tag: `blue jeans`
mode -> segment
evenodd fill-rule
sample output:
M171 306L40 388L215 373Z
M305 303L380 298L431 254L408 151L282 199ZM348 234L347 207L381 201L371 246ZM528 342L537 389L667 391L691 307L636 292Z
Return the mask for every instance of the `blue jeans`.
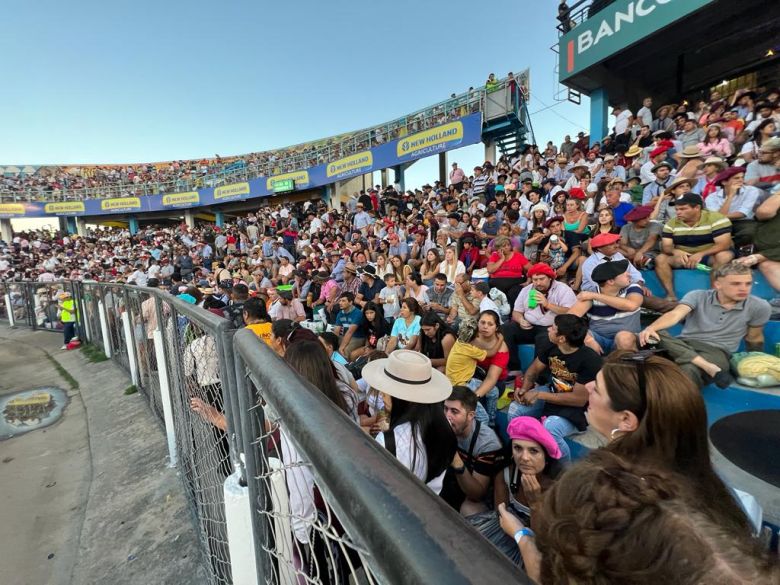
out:
M485 396L479 399L476 412L476 419L482 423L487 424L492 427L495 426L495 422L497 410L497 404L500 394L498 387L494 386ZM476 391L484 381L474 378L466 384L472 391Z
M579 431L577 427L567 419L559 416L547 416L543 423L544 428L552 435L558 445L562 455L560 462L564 464L571 462L571 454L570 449L564 438ZM528 406L520 404L514 401L508 406L508 417L509 421L519 416L530 416L536 418L540 418L544 409L545 403L543 400L537 400L532 406Z
M593 337L598 343L602 348L604 357L613 350L615 346L614 337L610 338L597 333L592 330L589 331Z

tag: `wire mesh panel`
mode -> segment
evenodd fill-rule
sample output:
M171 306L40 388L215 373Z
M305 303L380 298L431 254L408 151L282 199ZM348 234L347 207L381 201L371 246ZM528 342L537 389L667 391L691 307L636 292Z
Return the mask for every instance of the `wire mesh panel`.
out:
M82 287L82 296L85 308L86 318L89 324L90 331L92 338L90 343L103 350L103 335L98 305L102 298L103 294L102 288L96 284L89 284L85 283Z
M130 372L130 366L126 340L126 335L122 319L122 315L128 311L127 302L127 293L122 286L101 286L102 298L106 316L106 321L112 356L115 360L126 372Z
M224 482L232 470L223 400L222 375L220 363L221 350L218 345L221 334L189 314L185 314L175 304L162 300L163 322L161 328L165 336L167 374L171 385L171 397L180 469L189 501L197 526L210 582L216 584L231 583L231 579L224 506Z
M249 330L238 330L234 335L235 391L229 402L236 408L245 459L248 491L254 514L252 518L259 583L272 584L321 584L394 583L415 584L444 583L448 585L530 583L502 554L477 533L466 526L460 516L366 434L319 390L298 376Z
M7 287L5 283L0 282L0 321L9 321L8 314L8 308L6 302Z
M255 420L256 437L251 443L252 454L256 459L255 469L250 481L256 482L257 497L254 501L255 511L264 527L263 537L258 543L266 559L261 583L272 584L316 583L321 584L378 583L371 569L371 557L366 548L356 543L346 531L329 502L316 483L314 466L295 446L286 427L272 408L268 407L263 395L247 371L244 382L252 404L246 415ZM346 419L342 424L353 424Z
M127 308L132 326L132 334L139 381L139 388L146 397L152 410L161 423L163 419L163 410L160 391L159 373L154 344L154 331L158 328L157 301L154 295L139 289L129 288L127 292Z
M20 326L31 326L30 309L30 303L28 297L26 285L21 283L8 283L8 291L11 305L10 309L14 318L15 325Z

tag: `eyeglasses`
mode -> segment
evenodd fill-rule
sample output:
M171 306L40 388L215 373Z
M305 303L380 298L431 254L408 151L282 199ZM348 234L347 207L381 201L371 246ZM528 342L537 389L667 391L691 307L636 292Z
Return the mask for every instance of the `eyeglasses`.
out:
M640 420L644 415L646 411L647 405L646 380L645 363L648 359L657 353L657 349L646 349L621 356L621 362L632 363L637 367L638 384L639 386L641 405L641 412L637 413Z

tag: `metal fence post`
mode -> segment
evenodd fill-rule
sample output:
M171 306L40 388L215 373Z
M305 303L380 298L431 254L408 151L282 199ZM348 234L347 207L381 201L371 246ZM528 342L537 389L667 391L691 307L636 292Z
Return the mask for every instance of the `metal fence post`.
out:
M98 310L103 340L104 352L107 358L112 358L111 343L104 305L102 300L98 300Z
M255 552L256 548L255 537L252 522L253 511L248 487L241 484L241 475L237 470L225 480L224 489L225 519L233 585L258 585L258 576Z
M261 439L257 445L253 445L257 437L262 437L262 430L265 424L265 418L262 408L253 409L250 397L250 386L248 382L247 369L242 355L234 350L235 380L235 387L240 419L240 444L245 456L244 462L249 498L252 509L251 519L255 545L255 562L258 578L273 574L273 561L269 552L270 530L266 516L261 516L255 508L259 506L268 507L271 501L264 482L254 481L257 476L266 471L265 466L267 459L265 441ZM258 416L253 422L252 417L256 412Z
M11 303L11 297L9 293L10 292L6 292L5 297L6 309L8 317L10 327L14 327L15 325L14 307Z
M158 368L159 380L164 421L169 454L169 466L174 468L177 464L177 451L175 430L168 375L165 358L165 351L163 337L160 328L154 330L153 335L155 352Z
M81 308L81 319L85 341L90 342L92 341L92 333L91 329L92 325L87 317L86 308L86 304L84 300L82 295L79 300Z
M126 310L121 315L127 350L132 383L137 386L140 384L137 361L131 328L130 316Z

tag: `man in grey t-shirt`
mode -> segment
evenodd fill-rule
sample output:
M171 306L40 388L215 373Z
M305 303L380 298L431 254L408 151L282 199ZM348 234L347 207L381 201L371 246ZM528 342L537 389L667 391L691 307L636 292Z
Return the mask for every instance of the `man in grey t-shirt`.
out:
M663 315L639 334L640 345L655 342L701 387L711 382L722 388L728 387L734 381L729 372L731 354L737 351L743 337L748 351L764 351L763 328L771 316L771 307L767 301L751 294L753 278L751 269L734 260L714 270L714 289L692 291L685 295L676 308ZM685 324L681 333L676 339L663 331L684 320Z

